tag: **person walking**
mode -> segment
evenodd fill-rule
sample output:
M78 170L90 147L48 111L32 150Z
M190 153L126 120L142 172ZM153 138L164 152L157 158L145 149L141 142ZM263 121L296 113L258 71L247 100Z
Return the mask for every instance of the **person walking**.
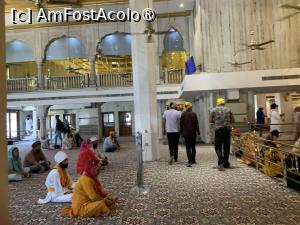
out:
M62 133L64 133L65 129L64 129L65 127L63 123L60 119L59 117L61 116L57 115L55 116L56 120L56 124L55 139L55 145L57 145L57 138L59 138L61 142L61 146L62 144Z
M282 118L284 115L285 114L280 114L279 112L278 105L276 103L272 103L270 107L271 107L270 120L270 131L271 133L274 129L275 130L279 131L280 134L281 128L280 123L282 122Z
M265 121L265 116L263 110L264 108L261 106L259 106L257 111L256 114L256 121L259 127L259 135L261 138L263 133Z
M167 133L168 144L169 148L170 157L169 164L173 164L174 160L176 163L178 159L178 146L180 134L179 126L181 114L182 113L174 109L177 107L175 102L171 102L168 110L165 111L163 115L163 126L164 134Z
M196 113L192 112L192 103L186 101L185 106L186 111L181 115L180 122L180 132L184 138L185 142L186 150L188 161L187 166L190 167L197 162L195 161L196 155L196 138L197 134L200 135L199 125Z
M231 128L230 123L234 123L234 119L233 115L231 111L228 107L225 106L225 100L222 98L218 98L217 101L217 105L216 107L212 109L209 120L210 123L214 123L215 127L215 150L218 157L218 167L221 172L225 169L223 168L229 168L230 166L229 160L230 148L231 132Z

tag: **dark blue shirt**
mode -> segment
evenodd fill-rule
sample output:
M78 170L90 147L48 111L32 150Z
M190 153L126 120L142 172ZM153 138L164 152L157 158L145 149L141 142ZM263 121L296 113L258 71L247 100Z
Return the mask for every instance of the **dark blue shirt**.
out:
M256 115L257 120L257 124L264 124L265 122L264 114L262 110L258 109L260 110L257 110Z

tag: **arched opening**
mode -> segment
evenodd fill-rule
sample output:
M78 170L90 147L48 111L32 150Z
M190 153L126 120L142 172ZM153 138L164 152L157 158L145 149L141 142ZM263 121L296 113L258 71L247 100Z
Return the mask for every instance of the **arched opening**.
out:
M43 73L48 76L60 76L76 74L89 74L89 66L88 61L86 57L86 51L84 46L78 38L63 36L52 40L48 45L45 51L45 63L43 69Z
M96 63L96 74L111 73L131 73L132 69L131 50L131 35L127 33L116 32L103 36L97 45L97 51L98 55Z
M37 66L36 66L33 48L27 43L21 40L14 40L7 43L6 44L6 73L7 79L22 78L28 77L26 78L28 78L37 74Z
M163 41L164 45L164 49L161 57L162 63L162 69L165 70L176 70L185 68L185 63L187 59L186 50L185 52L184 46L184 42L182 37L179 31L172 27L168 30L171 31L165 35Z

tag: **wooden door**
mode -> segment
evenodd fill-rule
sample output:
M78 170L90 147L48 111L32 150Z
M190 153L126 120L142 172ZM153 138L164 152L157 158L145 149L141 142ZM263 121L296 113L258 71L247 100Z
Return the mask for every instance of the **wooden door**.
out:
M111 131L115 131L115 125L114 112L110 112L106 113L102 113L102 117L103 131L103 136L105 137L109 136L109 132Z
M131 112L119 112L119 130L120 136L132 136L132 119Z

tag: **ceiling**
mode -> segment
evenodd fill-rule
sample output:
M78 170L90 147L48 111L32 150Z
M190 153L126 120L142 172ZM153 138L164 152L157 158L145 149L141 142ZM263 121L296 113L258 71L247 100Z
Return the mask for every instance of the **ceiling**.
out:
M154 4L154 9L160 11L162 8L162 10L167 9L170 11L175 9L183 11L186 10L191 10L193 9L195 0L153 0ZM121 5L127 4L130 2L127 0L78 0L78 4L76 4L80 7L98 6ZM4 0L5 4L5 12L11 12L11 8L22 9L30 8L34 10L36 7L34 1L35 0ZM72 4L61 4L47 3L46 7L50 9L50 8L53 9L58 8L56 9L67 7L65 6L69 6ZM54 0L58 2L60 0ZM180 7L180 4L184 5ZM62 2L65 0L61 0Z

